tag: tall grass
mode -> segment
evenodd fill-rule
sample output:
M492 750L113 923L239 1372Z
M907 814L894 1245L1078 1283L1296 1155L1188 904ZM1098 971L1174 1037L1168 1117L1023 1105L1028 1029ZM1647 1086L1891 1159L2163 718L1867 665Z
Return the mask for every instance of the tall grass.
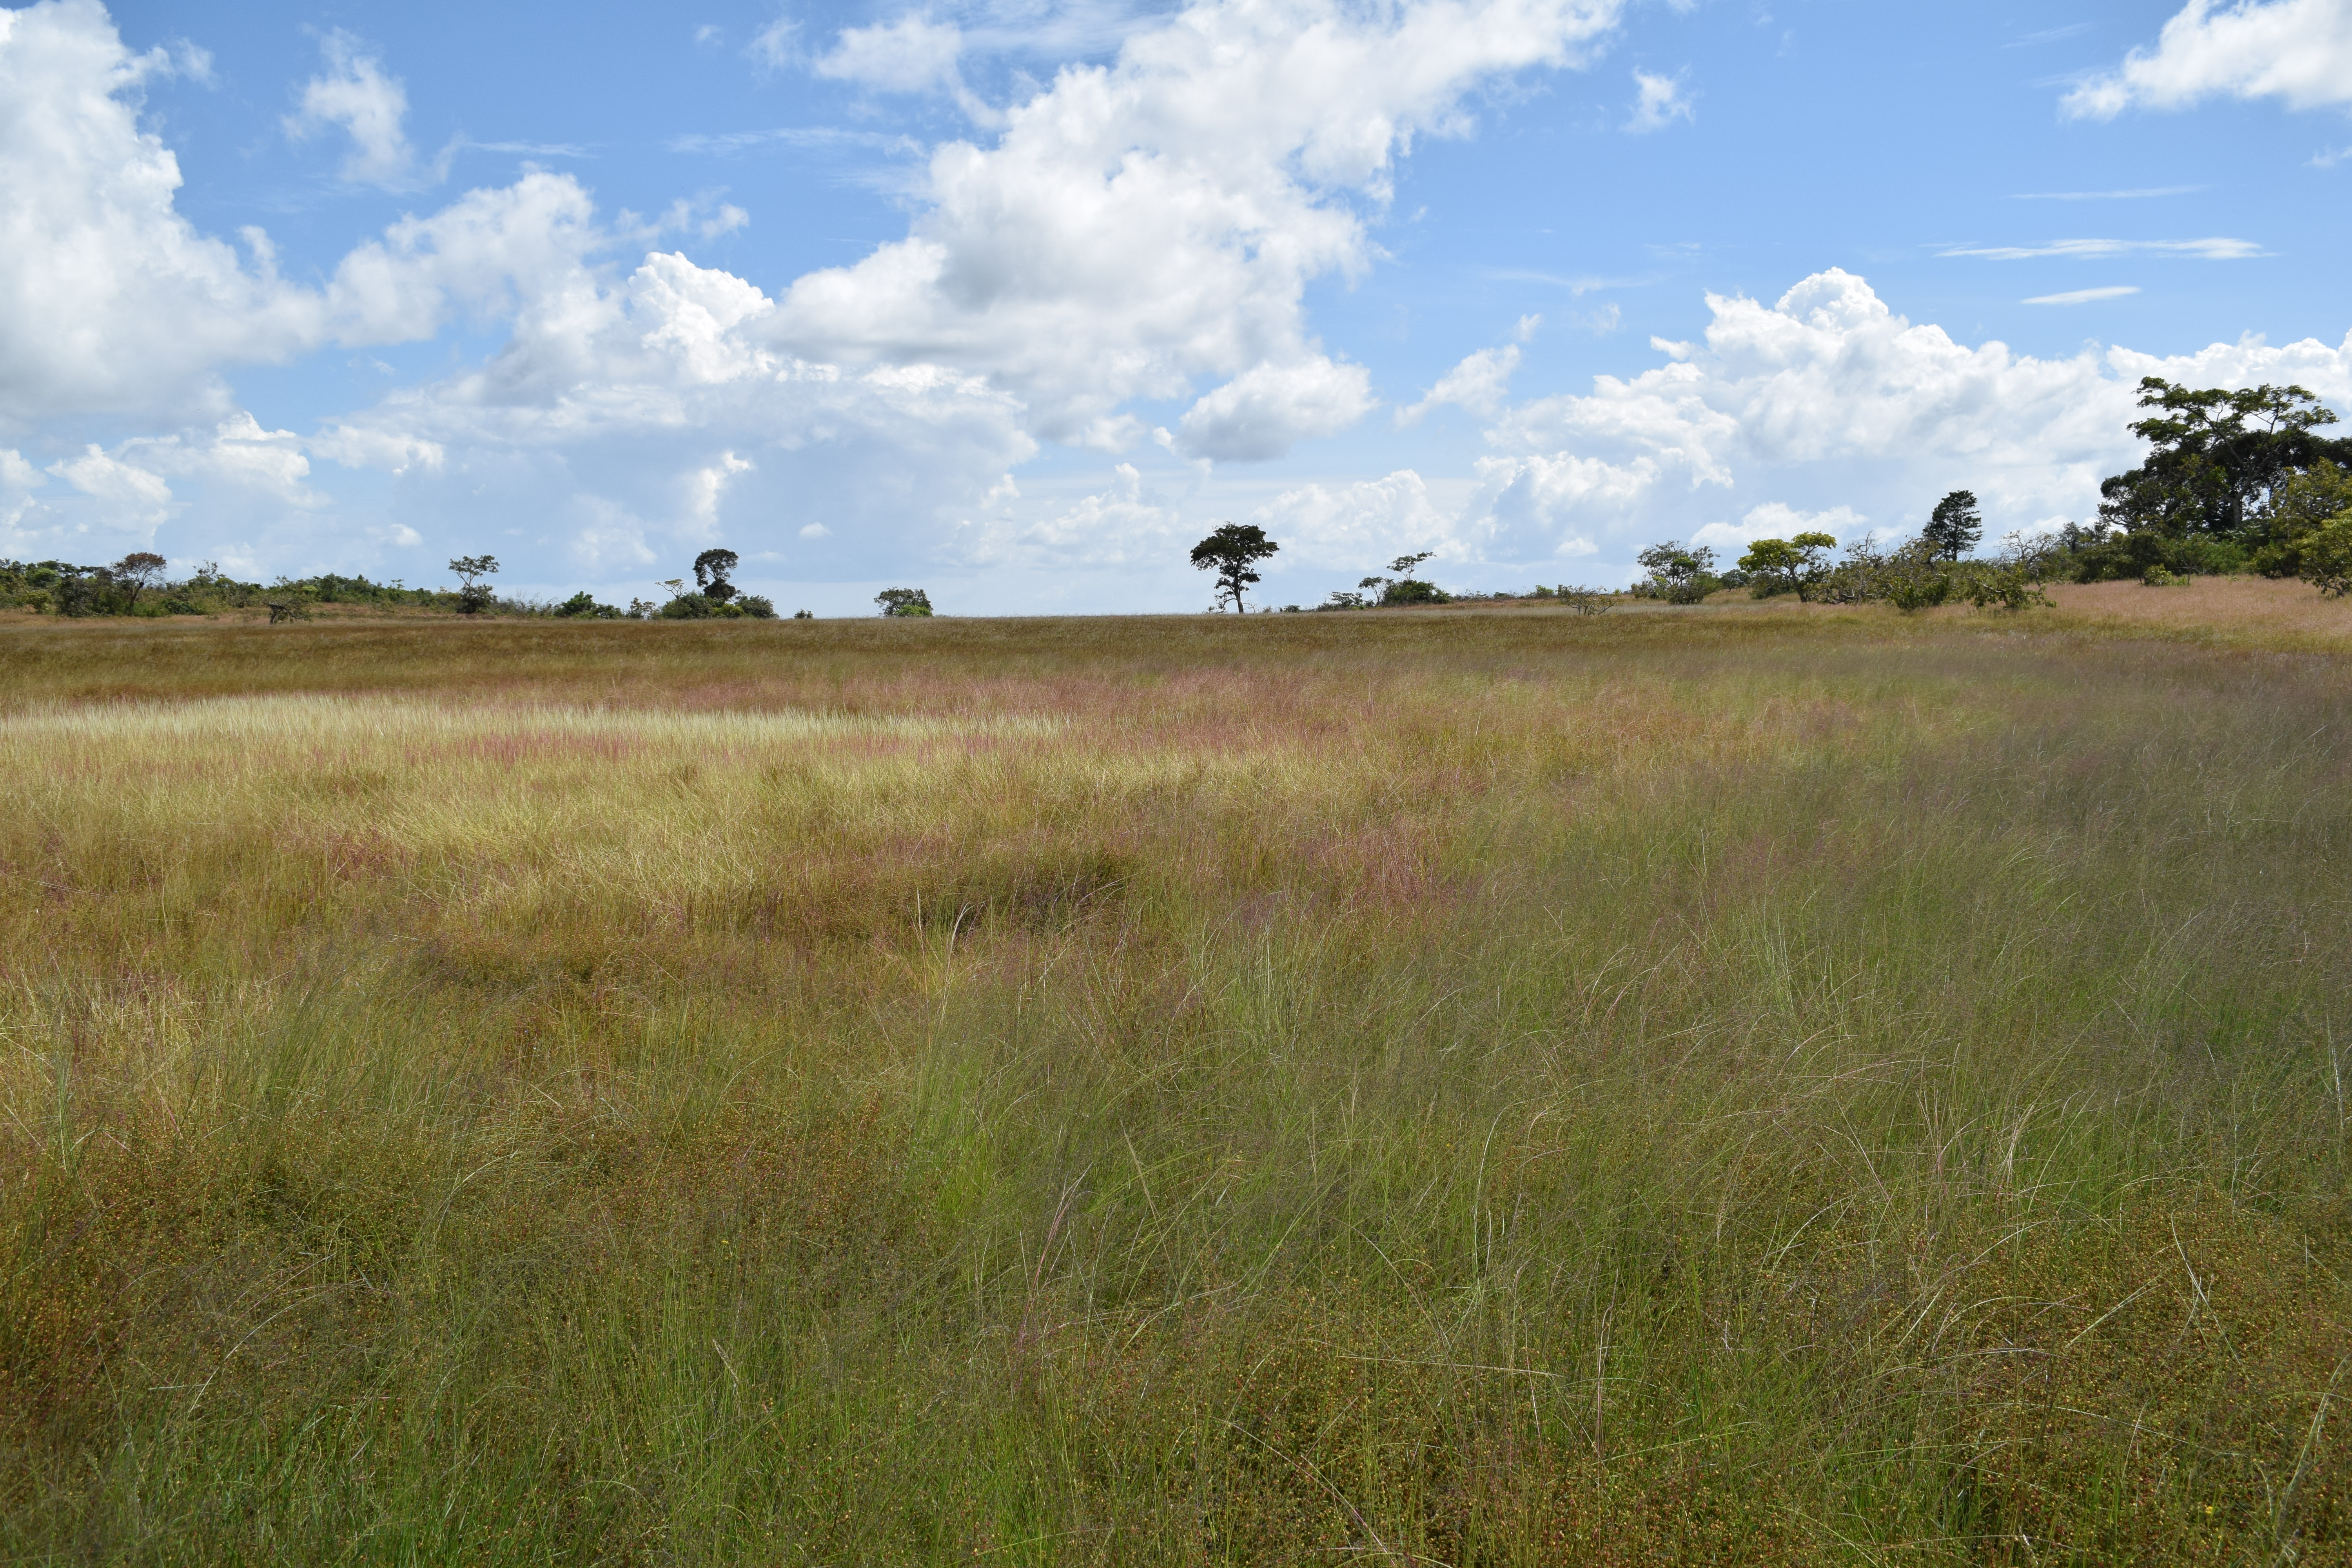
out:
M1024 1563L2325 1562L2352 1558L2352 1210L2347 1179L2352 754L2344 659L1880 615L1691 614L878 625L47 631L0 637L0 1552L34 1561Z

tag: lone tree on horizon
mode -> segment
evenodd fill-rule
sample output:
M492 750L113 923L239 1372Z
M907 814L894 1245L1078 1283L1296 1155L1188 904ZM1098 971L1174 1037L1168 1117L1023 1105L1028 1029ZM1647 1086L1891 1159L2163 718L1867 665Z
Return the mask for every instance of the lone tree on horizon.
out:
M494 555L484 554L477 556L461 556L448 562L449 570L460 576L463 584L459 592L457 608L461 614L473 615L489 607L494 599L493 592L478 581L482 576L497 574L501 567Z
M1244 612L1244 588L1259 583L1262 577L1251 567L1278 552L1279 544L1267 538L1263 529L1255 524L1236 524L1227 521L1193 547L1189 559L1197 569L1216 571L1216 595L1219 600L1230 599L1236 613Z
M1973 549L1982 537L1982 522L1975 493L1963 489L1950 492L1937 504L1922 534L1932 557L1956 562L1967 552Z
M729 579L740 562L738 553L730 550L716 548L704 551L693 562L693 570L698 589L704 596L717 603L724 603L735 596L738 591Z

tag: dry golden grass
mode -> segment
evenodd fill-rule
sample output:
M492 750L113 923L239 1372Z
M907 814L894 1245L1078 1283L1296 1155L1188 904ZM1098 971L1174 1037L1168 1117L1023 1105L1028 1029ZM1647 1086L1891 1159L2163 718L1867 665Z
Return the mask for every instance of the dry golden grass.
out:
M2352 649L2352 600L2322 598L2309 584L2296 581L2243 577L2195 577L2179 585L2154 589L2129 582L2055 585L2049 590L2053 602L2068 616L2218 642L2260 646Z
M42 627L0 638L0 1555L110 1562L1433 1563L2352 1562L2352 1163L2343 1074L2352 1046L2352 761L2345 660L2300 628L2124 624L2076 605L2016 618L1823 609L699 626L496 624Z

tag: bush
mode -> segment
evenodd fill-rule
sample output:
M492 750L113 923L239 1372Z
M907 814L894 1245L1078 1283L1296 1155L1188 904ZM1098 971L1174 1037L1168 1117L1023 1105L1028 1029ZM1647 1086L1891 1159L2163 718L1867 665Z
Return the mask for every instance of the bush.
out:
M812 613L803 608L795 611L792 618L798 620L812 620L815 618Z
M2324 596L2341 597L2352 593L2352 510L2345 510L2303 538L2300 542L2299 575L2317 587Z
M625 613L616 606L595 602L590 594L583 590L555 607L551 613L562 617L625 618Z
M1909 613L1942 605L1949 598L1952 586L1951 575L1922 562L1920 569L1890 574L1886 583L1886 598L1899 610Z
M925 590L892 587L877 595L876 600L884 616L903 617L926 617L933 616L934 612Z
M1440 605L1451 602L1452 596L1433 584L1423 580L1406 578L1391 582L1383 589L1378 603L1382 607L1423 605Z
M2205 535L2171 537L2147 531L2135 531L2069 530L2060 570L2068 568L2077 582L2146 580L2151 568L2158 567L2176 576L2219 575L2246 571L2250 562L2246 550L2235 541Z
M751 595L740 595L733 602L740 614L747 617L760 619L780 618L772 600L764 596Z
M704 594L680 594L660 607L656 614L659 618L680 619L710 618L716 615L719 606Z

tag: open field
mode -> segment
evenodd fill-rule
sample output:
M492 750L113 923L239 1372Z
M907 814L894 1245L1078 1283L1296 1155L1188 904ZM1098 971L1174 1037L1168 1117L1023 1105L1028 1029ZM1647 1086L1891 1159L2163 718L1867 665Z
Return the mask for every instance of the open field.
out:
M0 631L0 1562L90 1563L2352 1563L2352 608L2310 595L2213 626L2196 590L2074 590L2024 617L1762 607L1026 621L34 626Z

